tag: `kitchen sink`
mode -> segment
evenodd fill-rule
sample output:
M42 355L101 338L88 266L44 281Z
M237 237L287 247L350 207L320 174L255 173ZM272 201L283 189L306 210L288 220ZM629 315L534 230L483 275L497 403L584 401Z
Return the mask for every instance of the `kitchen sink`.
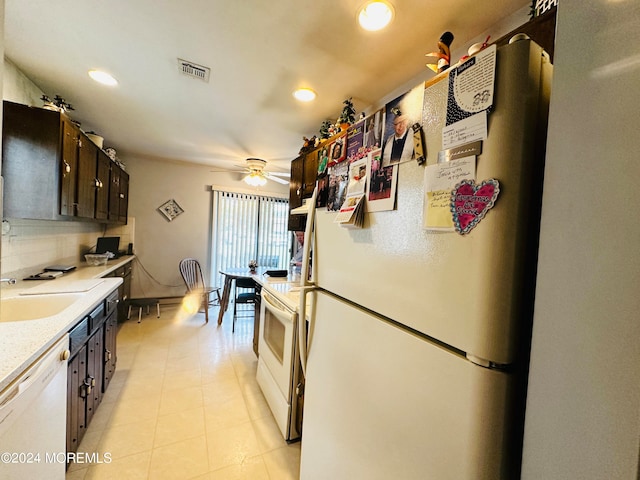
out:
M35 320L50 317L60 313L73 304L76 300L80 298L81 294L58 294L54 295L23 296L4 298L0 300L0 322L11 322Z

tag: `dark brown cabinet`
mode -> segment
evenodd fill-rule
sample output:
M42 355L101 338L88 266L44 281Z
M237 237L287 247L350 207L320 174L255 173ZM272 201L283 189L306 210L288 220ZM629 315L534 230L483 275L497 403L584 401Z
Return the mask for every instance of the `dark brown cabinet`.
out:
M80 132L79 128L63 115L57 113L59 118L62 132L62 157L59 165L61 178L60 201L60 207L59 214L67 216L75 216L76 202L78 170L78 160L81 143Z
M124 322L127 318L127 302L131 296L132 262L129 262L107 275L109 277L119 277L123 279L123 281L118 288L117 321Z
M76 216L89 219L95 218L96 212L97 180L97 163L98 147L89 140L85 138L81 138L79 142L79 147L77 173L77 190L76 197L77 201L76 212Z
M258 347L259 344L260 326L261 296L261 292L262 288L260 284L256 283L255 285L256 295L254 306L254 326L253 345L253 349L256 356L259 356Z
M113 164L111 166L108 209L108 217L109 221L117 223L126 223L128 210L128 192L129 178L128 174L117 165Z
M3 107L2 166L2 174L4 178L4 218L44 219L51 220L59 218L59 203L62 181L61 176L62 168L60 147L61 143L61 132L60 117L58 113L42 109L36 109L10 102L4 102Z
M2 156L2 174L4 178L4 217L9 218L42 219L51 220L72 218L122 224L127 223L129 176L101 150L64 114L57 112L5 101L3 105Z
M104 151L99 149L97 153L96 193L95 208L95 218L98 220L104 221L108 220L109 206L109 189L110 183L111 161Z
M70 343L70 359L68 365L67 390L67 452L76 452L89 424L102 400L105 391L115 372L116 364L116 335L117 325L116 306L118 302L118 292L116 290L106 298L87 316L80 321L69 331Z
M115 372L116 366L116 348L117 320L117 315L110 315L105 323L104 330L104 364L103 385L103 389L105 392Z
M289 208L292 209L303 205L303 200L312 196L316 181L318 164L317 163L317 151L315 150L306 155L302 155L292 161L291 166L291 173L289 197ZM293 231L300 231L304 229L306 221L306 216L302 215L290 215L288 221L288 230Z

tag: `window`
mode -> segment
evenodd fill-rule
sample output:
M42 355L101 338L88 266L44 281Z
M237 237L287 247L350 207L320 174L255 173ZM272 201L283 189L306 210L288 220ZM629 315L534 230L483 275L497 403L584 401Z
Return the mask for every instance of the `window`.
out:
M287 269L289 264L292 238L287 229L289 209L287 200L283 199L236 192L214 191L212 233L212 251L211 280L217 286L222 286L223 280L219 270L239 268L248 268L249 261L257 260L258 266L276 269Z

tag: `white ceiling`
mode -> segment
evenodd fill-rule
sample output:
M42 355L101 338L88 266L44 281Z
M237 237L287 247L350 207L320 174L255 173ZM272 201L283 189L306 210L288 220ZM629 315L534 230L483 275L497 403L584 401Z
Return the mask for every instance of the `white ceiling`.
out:
M358 112L377 103L395 89L427 70L425 54L433 51L442 32L449 30L456 35L452 47L467 47L470 40L531 2L524 0L393 0L396 15L392 25L382 32L366 32L356 25L357 10L365 0L179 0L5 0L5 55L42 90L51 97L58 93L76 108L70 115L87 131L94 130L105 138L105 146L114 146L123 160L135 154L221 166L242 163L247 156L268 159L273 170L286 170L302 145L302 137L316 135L323 120L336 118L345 98L352 97ZM209 84L183 75L177 68L178 57L212 68ZM91 67L107 70L120 81L116 88L107 88L95 83L86 74ZM313 104L300 104L293 99L291 92L302 85L317 91L318 98Z

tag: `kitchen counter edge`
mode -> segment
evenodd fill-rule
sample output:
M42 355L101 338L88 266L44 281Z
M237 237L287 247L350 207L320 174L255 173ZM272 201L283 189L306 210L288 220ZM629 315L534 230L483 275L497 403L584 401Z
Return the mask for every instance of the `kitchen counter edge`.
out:
M12 286L2 287L2 297L15 296L28 289L46 282L58 282L66 280L79 280L103 278L104 281L88 291L78 300L61 314L36 320L0 323L0 391L2 391L61 338L80 320L87 315L105 298L122 284L122 278L116 277L104 278L114 271L132 261L136 256L127 256L111 261L105 266L95 267L84 265L69 273L55 280L20 282Z

